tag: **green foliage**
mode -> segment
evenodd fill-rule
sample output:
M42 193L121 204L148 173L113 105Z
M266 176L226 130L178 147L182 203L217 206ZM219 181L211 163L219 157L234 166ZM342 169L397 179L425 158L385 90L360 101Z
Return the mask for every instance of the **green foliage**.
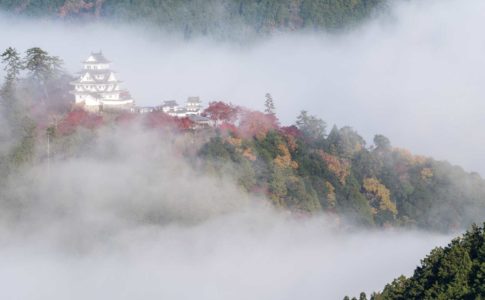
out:
M296 124L298 128L305 136L309 141L316 142L321 141L325 138L326 134L326 123L322 120L312 115L308 115L307 111L301 111L300 115L297 118Z
M37 81L41 82L45 82L53 77L58 76L61 70L62 63L61 59L55 56L49 56L47 52L38 47L34 47L27 50L26 53L25 64L24 68L29 72L29 77Z
M460 238L455 239L445 248L437 247L422 261L420 266L415 270L413 275L409 278L402 276L396 279L391 283L385 286L384 290L380 293L375 294L372 299L381 300L443 299L485 299L484 279L485 263L485 234L484 227L474 226Z
M222 37L244 37L255 33L266 34L278 30L290 31L307 28L321 28L333 30L354 24L370 15L389 0L149 0L107 0L103 1L87 0L38 0L34 1L14 0L0 0L0 8L30 16L43 16L47 15L71 18L91 19L100 17L132 22L143 22L165 29L172 29L183 33L188 37L195 35L212 35Z
M205 110L216 120L225 120L215 124L215 128L207 128L205 133L194 132L197 141L185 155L203 171L222 176L230 175L246 192L266 196L277 207L305 213L315 213L327 211L345 216L367 226L409 226L444 231L465 227L480 220L485 214L485 181L477 174L470 174L458 167L428 158L414 155L405 150L392 147L388 138L378 134L374 139L375 146L367 147L364 139L351 127L333 127L328 137L324 121L303 111L298 117L295 126L280 127L274 114L274 106L271 96L266 96L266 113L245 110L220 102L211 104L211 110ZM7 154L1 154L0 171L25 164L35 163L35 149L42 149L47 133L52 140L52 154L61 157L75 155L80 152L84 144L95 136L91 131L104 123L95 117L84 134L74 129L81 123L71 122L74 131L52 120L69 120L68 116L75 117L75 113L64 114L69 103L68 93L70 77L59 72L61 60L38 48L29 49L25 58L20 59L14 48L8 48L2 57L7 72L5 81L11 92L5 93L3 88L1 112L12 111L17 113L7 113L14 142ZM484 278L485 266L470 265L464 252L455 252L454 256L464 266L469 266L479 282ZM467 292L479 287L465 286L463 276L454 278L453 290L460 286ZM454 273L453 268L444 264L441 273ZM32 117L29 113L31 107L35 107L37 115ZM7 102L17 109L8 110ZM254 120L244 122L244 117ZM9 80L16 83L9 86Z

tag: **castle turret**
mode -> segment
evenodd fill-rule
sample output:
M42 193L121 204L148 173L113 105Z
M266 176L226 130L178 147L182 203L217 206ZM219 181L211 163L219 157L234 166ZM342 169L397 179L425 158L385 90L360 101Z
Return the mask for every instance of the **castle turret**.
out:
M120 88L120 81L116 78L115 73L110 68L110 62L100 53L92 53L83 63L83 68L78 79L70 84L75 85L72 92L75 96L75 102L76 106L80 106L87 110L95 112L104 111L111 111L130 110L134 105L134 101L130 96L129 92Z

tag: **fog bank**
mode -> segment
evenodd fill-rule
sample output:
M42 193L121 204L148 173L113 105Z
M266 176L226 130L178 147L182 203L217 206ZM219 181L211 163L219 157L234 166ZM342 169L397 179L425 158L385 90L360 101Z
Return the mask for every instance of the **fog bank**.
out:
M50 166L43 164L2 182L2 198L10 200L0 203L0 298L13 299L161 299L335 299L379 289L402 273L409 275L423 257L434 247L445 243L450 237L421 232L358 230L328 215L300 218L270 209L265 199L254 199L241 192L229 177L221 178L200 175L180 155L180 147L191 147L187 141L177 141L149 132L104 131L97 137L76 136L84 151L69 158L53 157ZM291 123L300 109L306 109L333 124L353 126L369 140L375 132L385 134L397 145L464 165L469 170L485 171L483 119L485 88L481 83L485 75L485 41L479 32L484 24L485 4L478 0L463 1L447 0L397 4L390 16L372 21L356 31L337 36L320 33L284 34L249 45L218 43L208 39L186 41L177 36L160 34L145 28L108 24L75 25L2 16L0 20L0 49L13 46L21 50L37 45L64 59L68 71L75 73L90 51L103 51L140 105L157 105L163 100L176 99L182 102L188 96L200 95L203 101L222 100L261 109L266 91L273 94L282 123Z
M200 174L178 155L186 140L173 141L170 136L126 128L121 130L104 129L94 137L86 138L87 132L78 132L70 142L83 140L78 152L68 158L56 157L55 150L58 144L52 144L53 154L50 166L42 164L11 177L2 186L2 200L0 204L0 298L5 299L161 299L341 299L344 295L383 288L384 284L403 273L409 274L430 249L449 240L446 236L420 232L392 230L386 231L368 231L357 229L333 216L300 217L273 210L265 199L250 198L238 189L229 176L221 178Z
M164 34L142 27L94 23L84 26L2 17L0 21L1 36L0 47L14 46L23 50L32 46L40 46L65 59L67 69L72 72L79 70L81 61L92 51L102 50L114 62L114 66L139 105L158 105L163 100L175 99L183 102L187 96L200 95L205 103L214 100L223 100L256 108L262 108L265 93L270 91L275 99L278 113L284 123L292 123L299 110L305 109L323 118L330 124L353 126L370 141L374 133L381 133L391 138L395 145L408 148L420 154L431 155L464 166L467 170L485 173L484 136L485 87L482 83L485 77L485 41L481 33L485 20L485 2L478 0L419 1L396 2L390 14L371 21L360 28L342 35L329 35L322 33L281 34L260 42L245 45L215 42L209 39L183 40L180 36Z

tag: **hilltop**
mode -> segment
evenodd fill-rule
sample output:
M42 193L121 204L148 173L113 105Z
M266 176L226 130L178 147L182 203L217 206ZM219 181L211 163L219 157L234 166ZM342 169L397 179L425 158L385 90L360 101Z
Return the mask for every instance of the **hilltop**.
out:
M421 261L421 265L417 267L411 277L400 276L391 283L386 285L382 292L372 294L370 300L400 300L423 299L483 299L485 295L484 276L485 278L485 228L474 225L463 236L455 239L445 247L438 247L432 250L430 254ZM360 298L362 300L367 299L364 293L361 293ZM347 296L343 299L350 299Z
M281 125L277 116L277 103L268 93L264 99L266 110L262 112L219 101L210 102L202 114L211 120L210 125L200 126L187 117L173 117L160 110L142 114L130 112L115 114L90 113L79 109L73 109L69 83L73 78L61 70L62 60L38 48L27 50L26 65L23 69L14 68L15 62L21 58L6 51L3 56L8 71L2 89L2 111L11 129L13 145L3 150L0 171L3 176L20 173L28 167L43 164L47 160L60 161L81 155L102 136L97 133L105 128L126 128L132 126L159 133L166 140L171 141L181 157L203 175L230 177L248 194L265 197L274 207L303 215L317 214L324 212L371 227L405 226L444 231L460 229L480 220L485 214L485 182L477 173L467 173L461 168L442 161L415 155L404 149L394 148L387 137L377 134L369 146L354 128L333 126L329 131L325 121L304 110L298 115L294 124ZM46 146L50 150L46 158Z
M107 0L51 0L39 1L11 0L0 0L0 8L13 13L29 16L46 16L57 19L82 20L86 21L104 19L132 23L141 23L166 30L172 30L183 33L187 37L201 35L211 35L219 37L225 37L242 38L248 35L257 34L265 34L277 31L292 31L306 29L323 29L334 30L344 28L356 24L370 16L387 4L388 0L262 0L253 0L249 1L233 0L194 1L190 0L174 1L147 1L141 0L129 1Z

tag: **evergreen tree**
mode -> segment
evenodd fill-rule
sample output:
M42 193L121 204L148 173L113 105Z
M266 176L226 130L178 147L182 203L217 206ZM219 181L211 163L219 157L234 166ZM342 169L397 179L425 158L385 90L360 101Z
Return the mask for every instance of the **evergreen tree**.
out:
M266 98L265 103L265 108L264 112L269 115L275 115L275 108L272 96L268 93L266 93L265 98Z
M60 73L63 61L59 57L53 56L49 56L47 51L37 47L27 49L26 53L25 64L25 68L29 73L29 77L43 84L48 80L54 77Z
M0 91L0 98L2 106L2 114L3 112L11 127L16 127L19 116L20 111L19 104L16 98L15 92L16 88L16 84L19 78L18 77L23 67L21 58L19 54L15 48L9 47L1 54L2 60L3 65L4 63L4 69L6 73L4 82Z
M19 54L15 48L9 47L1 55L2 59L2 63L5 64L4 69L6 73L5 78L3 89L8 89L13 88L12 86L18 79L18 77L23 67L22 61Z
M326 134L326 124L323 120L316 117L308 114L304 109L297 118L296 125L302 132L305 136L311 140L315 141L324 139Z

